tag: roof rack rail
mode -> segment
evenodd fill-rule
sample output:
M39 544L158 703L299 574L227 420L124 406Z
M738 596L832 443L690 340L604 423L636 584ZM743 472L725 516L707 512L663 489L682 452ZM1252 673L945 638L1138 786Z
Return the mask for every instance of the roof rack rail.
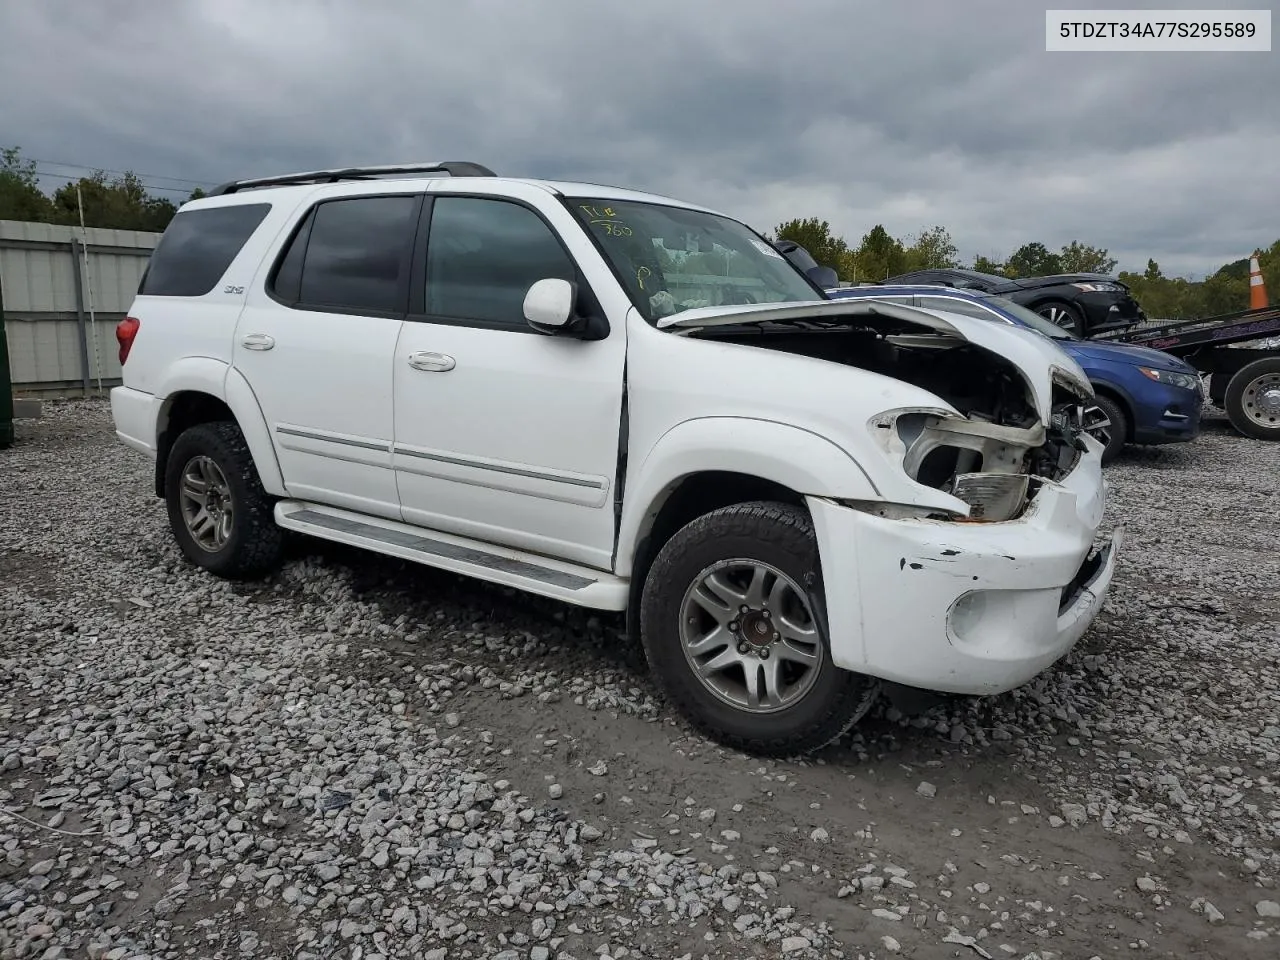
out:
M429 173L447 173L452 177L492 177L497 175L491 170L479 164L466 161L444 161L412 164L338 168L227 182L216 187L208 196L220 196L251 188L312 183L333 183L350 180L363 180L392 175L411 175Z

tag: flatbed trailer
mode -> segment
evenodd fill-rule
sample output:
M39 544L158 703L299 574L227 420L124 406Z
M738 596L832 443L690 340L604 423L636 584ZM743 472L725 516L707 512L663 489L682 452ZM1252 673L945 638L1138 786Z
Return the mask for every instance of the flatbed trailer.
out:
M1121 333L1098 336L1096 340L1145 346L1178 356L1209 376L1209 399L1225 409L1232 425L1242 434L1259 439L1280 440L1280 338L1275 345L1250 348L1236 345L1280 336L1280 307L1268 307L1202 319L1127 330Z

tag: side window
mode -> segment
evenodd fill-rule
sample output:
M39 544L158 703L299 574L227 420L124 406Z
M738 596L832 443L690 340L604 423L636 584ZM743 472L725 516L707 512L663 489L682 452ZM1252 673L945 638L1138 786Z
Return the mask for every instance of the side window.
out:
M387 197L365 197L321 202L309 214L279 264L273 282L273 292L288 303L310 307L376 313L394 313L403 310L409 262L408 257L418 200L414 195Z
M171 221L152 255L138 290L140 296L201 297L211 292L270 209L270 205L260 203L205 207L180 212Z
M296 303L300 299L300 295L303 261L316 209L312 208L305 217L300 227L296 232L284 257L279 264L272 282L272 290L281 299L290 304Z
M575 265L547 224L534 212L518 204L495 199L444 196L434 199L428 240L425 286L425 313L429 316L473 321L521 330L529 329L523 314L523 301L530 285L544 278L576 279Z
M926 296L917 296L917 305L923 308L951 312L980 319L988 320L1003 321L1003 318L993 311L976 303L957 298Z

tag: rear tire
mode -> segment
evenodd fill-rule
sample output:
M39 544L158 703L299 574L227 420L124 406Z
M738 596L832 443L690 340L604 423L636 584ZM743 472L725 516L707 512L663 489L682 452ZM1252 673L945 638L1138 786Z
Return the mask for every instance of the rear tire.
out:
M1049 301L1036 307L1036 313L1081 338L1085 338L1084 321L1081 311L1075 306L1064 301Z
M1109 397L1099 394L1094 397L1094 405L1101 409L1111 422L1109 430L1109 440L1102 454L1101 461L1105 465L1113 461L1120 453L1128 442L1129 423L1127 415L1119 403Z
M759 755L782 756L814 751L836 740L867 713L879 692L879 681L837 668L832 662L826 633L818 550L811 522L804 510L786 504L764 501L724 507L698 518L677 532L660 550L646 576L641 598L640 632L648 664L665 694L692 724L721 743Z
M235 423L222 421L198 424L181 433L171 447L165 468L165 493L171 530L186 559L216 576L231 579L251 579L267 573L279 565L283 547L283 531L274 521L272 498L265 492L243 435Z
M1246 365L1233 375L1226 389L1224 406L1231 424L1243 435L1260 440L1280 440L1280 357L1258 359Z

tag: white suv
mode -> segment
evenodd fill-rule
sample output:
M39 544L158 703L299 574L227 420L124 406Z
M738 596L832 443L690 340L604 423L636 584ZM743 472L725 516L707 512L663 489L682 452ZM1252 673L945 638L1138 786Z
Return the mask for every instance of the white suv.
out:
M283 529L310 534L601 610L625 611L664 690L692 721L724 742L763 754L816 749L862 717L881 681L937 691L988 695L1020 685L1066 654L1096 616L1113 575L1115 539L1094 545L1105 502L1099 443L1080 431L1080 406L1093 392L1079 367L1044 336L955 314L858 300L828 301L816 284L743 223L687 203L600 185L499 178L479 165L463 162L323 171L232 183L181 208L156 249L129 316L117 329L125 383L111 394L120 440L155 459L155 492L166 500L174 537L188 559L220 577L260 576L279 561Z

